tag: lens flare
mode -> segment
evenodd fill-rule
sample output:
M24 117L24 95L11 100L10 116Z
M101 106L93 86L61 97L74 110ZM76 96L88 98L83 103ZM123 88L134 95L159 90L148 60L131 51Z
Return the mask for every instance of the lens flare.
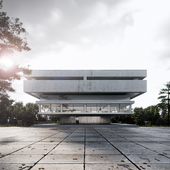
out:
M0 57L0 69L6 70L10 69L13 65L14 64L12 60L10 58L6 57L2 57L1 59Z

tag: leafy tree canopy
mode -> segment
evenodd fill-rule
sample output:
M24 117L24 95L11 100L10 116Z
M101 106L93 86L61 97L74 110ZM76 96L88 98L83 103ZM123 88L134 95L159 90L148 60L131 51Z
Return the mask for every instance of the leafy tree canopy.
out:
M163 113L166 114L166 111L168 111L168 116L167 114L168 119L167 117L168 121L168 127L169 125L169 121L170 107L170 95L169 97L170 93L170 82L168 82L164 85L165 87L160 90L158 99L160 99L160 103L158 105L159 108L161 108Z
M0 56L4 55L2 54L7 54L15 52L13 51L18 51L20 52L24 50L29 51L30 49L28 46L28 45L27 41L25 37L27 34L27 33L24 27L23 29L23 24L20 22L18 18L10 18L7 14L6 12L0 12ZM1 0L0 3L0 9L2 8L2 4L3 0Z
M17 79L18 81L21 77L21 73L28 74L32 73L30 72L32 71L28 68L24 68L20 67L17 65L12 66L10 69L6 70L3 67L1 63L1 58L8 55L13 53L16 51L20 52L23 51L29 51L30 49L28 46L28 44L26 38L27 33L25 28L23 28L23 24L20 22L18 18L10 18L9 15L8 17L6 12L4 12L0 11L0 102L2 101L1 97L5 96L8 98L7 92L12 92L16 91L12 88L12 80ZM3 0L0 0L0 9L2 9L3 5Z

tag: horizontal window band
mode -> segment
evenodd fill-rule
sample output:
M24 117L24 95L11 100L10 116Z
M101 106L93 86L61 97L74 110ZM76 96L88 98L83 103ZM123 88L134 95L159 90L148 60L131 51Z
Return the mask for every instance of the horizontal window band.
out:
M144 78L142 77L109 77L105 76L107 77L87 77L87 80L141 80Z
M32 80L84 80L84 77L64 77L60 76L62 77L31 77Z

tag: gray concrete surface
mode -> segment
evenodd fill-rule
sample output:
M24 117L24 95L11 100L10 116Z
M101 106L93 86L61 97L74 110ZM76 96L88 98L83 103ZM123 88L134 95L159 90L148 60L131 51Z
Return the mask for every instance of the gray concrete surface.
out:
M52 124L54 125L47 124L49 125L36 125L33 127L28 128L18 127L0 127L0 170L45 170L119 170L144 170L142 169L151 170L170 170L170 127L138 127L134 125L117 124L107 125L60 125Z
M31 74L27 75L24 75L27 80L24 80L24 92L40 100L35 102L39 105L39 115L44 115L47 120L49 120L51 116L56 116L60 119L60 123L65 124L109 124L111 116L129 115L133 114L131 105L135 102L131 100L147 91L147 80L143 80L147 77L147 70L32 70Z

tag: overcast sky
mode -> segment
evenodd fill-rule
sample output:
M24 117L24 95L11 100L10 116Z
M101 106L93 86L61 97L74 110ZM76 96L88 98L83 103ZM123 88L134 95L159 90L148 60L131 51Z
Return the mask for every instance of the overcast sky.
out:
M24 66L30 65L32 69L119 69L147 69L147 93L135 98L135 103L132 107L145 107L159 103L157 99L159 91L163 87L166 82L170 81L170 1L168 0L47 0L4 0L3 9L10 17L18 17L28 32L27 39L31 52L14 53L12 57L17 65ZM38 99L31 97L23 92L23 81L14 82L15 93L10 96L17 101L30 102L34 102Z

